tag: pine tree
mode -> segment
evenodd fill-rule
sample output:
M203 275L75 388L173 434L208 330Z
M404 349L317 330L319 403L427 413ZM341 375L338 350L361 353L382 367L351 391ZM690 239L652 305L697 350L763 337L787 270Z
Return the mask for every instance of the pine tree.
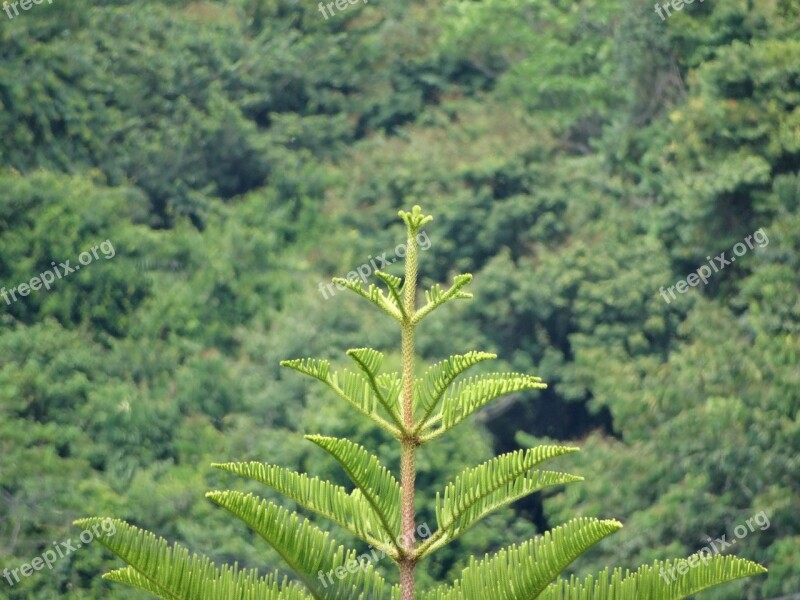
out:
M470 562L456 582L423 592L414 591L414 571L419 562L454 540L491 512L543 489L579 481L583 478L540 468L546 460L577 451L575 447L548 445L503 454L458 475L435 498L436 530L423 541L416 540L414 507L417 449L424 444L431 443L495 399L508 394L547 387L538 377L515 373L496 373L457 380L472 366L497 357L493 354L473 351L433 364L421 378L414 378L414 330L431 312L453 300L473 297L462 289L471 282L471 274L458 275L447 290L436 284L424 293L425 303L417 308L418 247L415 236L430 219L416 205L411 212L399 211L408 231L404 279L376 271L385 288L341 279L334 280L370 302L400 324L402 373L380 373L384 355L369 347L346 351L355 368L332 373L329 362L310 358L282 361L282 365L323 382L334 394L393 436L401 446L400 482L367 449L348 439L311 435L305 438L332 456L353 482L353 490L274 465L255 462L215 464L217 468L261 482L308 510L329 519L373 548L372 556L389 556L399 569L400 585L388 586L368 556L346 549L302 516L256 496L235 491L212 491L206 497L245 522L276 550L297 577L293 579L227 566L218 568L209 560L119 520L113 520L115 535L100 534L96 539L130 565L105 575L108 580L124 583L170 600L414 600L529 600L680 599L724 582L765 572L763 566L732 556L693 555L687 561L657 561L633 573L610 569L582 580L558 578L568 565L593 545L623 526L618 521L579 517L533 539ZM76 520L76 525L86 528L105 522L102 518Z

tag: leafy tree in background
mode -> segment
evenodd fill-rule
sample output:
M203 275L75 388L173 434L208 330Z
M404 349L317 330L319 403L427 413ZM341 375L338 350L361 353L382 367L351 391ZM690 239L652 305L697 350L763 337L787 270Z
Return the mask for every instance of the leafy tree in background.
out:
M800 590L800 482L797 477L800 256L797 108L797 0L718 0L692 3L662 23L646 2L609 0L360 4L325 22L314 5L276 0L184 1L76 0L37 7L11 22L0 12L0 275L6 289L108 237L118 255L9 307L0 301L0 563L16 567L71 533L67 524L79 514L107 510L226 563L273 564L280 558L193 491L227 486L230 475L196 468L221 456L270 461L346 483L322 455L282 441L307 430L357 439L395 469L396 445L378 426L336 408L277 367L281 356L328 356L330 349L367 345L384 350L389 370L401 365L391 333L378 317L352 311L342 295L322 302L315 283L394 247L393 214L411 197L437 197L434 251L420 253L423 287L462 271L474 273L479 303L456 303L425 324L416 341L421 359L448 355L451 348L480 348L502 355L500 370L540 373L550 387L506 397L420 454L423 488L514 447L515 431L582 447L574 468L610 476L527 498L484 521L426 561L422 586L455 578L469 555L491 551L609 502L627 526L573 563L570 574L685 555L761 509L770 513L771 528L738 543L736 552L769 567L767 576L732 583L699 596L713 600L755 600ZM11 600L143 598L144 593L89 576L111 565L96 546L10 588L0 587ZM760 226L769 233L771 244L667 307L656 292ZM289 305L301 319L281 316ZM346 531L334 536L351 548Z

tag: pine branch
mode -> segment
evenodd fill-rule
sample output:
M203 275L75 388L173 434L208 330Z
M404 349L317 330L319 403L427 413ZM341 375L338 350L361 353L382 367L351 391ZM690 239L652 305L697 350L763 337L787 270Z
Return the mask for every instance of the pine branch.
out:
M462 274L456 276L452 285L447 291L443 292L440 285L436 284L429 290L425 291L426 304L415 313L411 322L415 325L437 308L450 301L456 299L470 299L474 296L470 293L462 292L461 289L470 283L472 279L472 274Z
M407 321L408 317L402 299L402 280L398 277L392 275L376 269L375 275L385 283L395 305L400 312L403 321Z
M434 430L422 432L420 439L424 442L434 439L454 427L475 412L493 400L504 395L516 392L528 390L543 389L547 387L538 377L514 373L495 373L471 378L456 384L455 388L450 388L445 395L442 404L442 409L439 414L431 418L422 425L421 429L430 428L441 422Z
M366 564L354 571L347 570L332 586L325 582L324 574L344 568L354 560L358 562L356 551L347 551L333 540L330 535L294 513L265 500L235 491L216 491L205 494L208 498L247 524L276 550L305 586L314 598L320 600L350 600L356 598L383 598L386 590L383 578L378 575L371 564Z
M357 411L366 416L396 438L401 438L401 430L384 419L378 414L375 405L378 400L370 388L370 384L358 374L345 370L341 374L337 372L330 374L330 363L326 360L307 358L280 361L280 365L317 379L325 384L339 397L354 407ZM340 387L340 381L344 385Z
M379 381L378 372L383 362L384 355L376 350L368 348L347 350L347 355L351 357L363 373L378 401L388 413L392 420L400 430L404 428L396 401L399 396L399 384L385 378ZM382 389L389 382L389 393L385 395Z
M567 580L561 579L549 587L539 596L539 600L598 600L608 598L619 600L639 600L644 598L662 600L681 600L705 590L733 580L765 573L766 569L753 562L733 556L722 556L704 557L700 555L694 555L687 560L698 557L697 566L692 568L672 581L669 572L682 560L656 561L650 566L642 566L634 573L617 568L612 571L606 569L596 576L589 576L581 581L574 576Z
M404 318L399 306L389 299L384 294L375 284L371 284L365 290L363 282L359 281L355 282L345 279L336 277L332 279L333 282L343 286L369 301L379 308L388 315L398 321L403 322Z
M472 558L468 567L463 570L461 577L452 587L442 587L424 595L422 600L531 600L536 599L567 566L594 544L622 527L619 521L578 518L518 546L514 545L480 561ZM639 596L642 600L653 596Z
M265 600L308 600L309 596L299 588L290 584L277 585L277 574L259 578L255 571L244 571L226 566L218 570L210 559L193 554L177 543L170 547L166 540L116 519L89 518L75 521L75 525L84 529L95 527L95 531L101 531L94 539L131 566L107 574L105 578L127 584L159 595L170 600L215 600L219 598L244 598L254 595ZM109 522L113 527L113 534L107 533Z
M528 474L504 482L497 487L487 486L479 496L456 499L452 505L437 504L437 520L439 527L435 533L421 545L418 551L421 555L428 555L460 536L479 521L496 510L508 505L517 500L547 488L582 481L582 477L559 472L537 470Z
M458 376L474 365L482 361L496 358L497 354L473 351L463 355L454 355L445 360L431 366L425 373L422 379L416 380L415 391L415 405L421 407L423 412L415 429L415 434L419 432L425 424L431 413L436 407L447 389Z
M398 411L402 410L400 403L400 395L402 388L402 380L400 374L396 372L384 373L377 376L376 381L377 387L382 391L388 405L395 407Z
M581 477L547 471L536 471L525 477L535 466L553 458L578 451L576 447L556 446L540 446L526 451L520 450L495 457L474 468L467 469L446 485L443 495L437 492L435 508L438 529L419 549L420 557L425 556L464 533L482 518L501 507L546 487L580 481Z
M238 583L234 583L234 577L229 570L223 570L218 580L201 581L201 585L184 596L173 593L169 588L158 585L142 573L131 567L127 567L109 572L102 577L107 580L128 585L168 600L180 600L184 599L201 600L219 600L225 598L234 598L244 600L313 600L311 596L297 582L289 582L288 578L284 578L281 587L274 583L269 587L263 587L254 572L241 579Z
M399 485L393 476L380 462L377 458L366 451L363 447L344 439L307 434L306 439L310 440L331 454L340 464L366 500L392 541L392 548L387 549L394 559L403 553L398 540L400 533L400 522L399 524L401 490Z
M212 464L217 468L261 482L308 509L331 520L369 544L378 545L392 544L392 531L386 531L379 520L375 519L371 506L359 492L348 493L345 488L317 478L295 472L278 466L255 462L240 463Z

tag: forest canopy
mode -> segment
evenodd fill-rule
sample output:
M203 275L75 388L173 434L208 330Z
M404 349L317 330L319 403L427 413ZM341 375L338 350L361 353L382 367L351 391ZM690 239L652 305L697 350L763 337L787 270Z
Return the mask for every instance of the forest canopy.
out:
M365 345L387 351L387 366L399 365L396 331L337 294L321 295L319 285L395 253L404 232L394 215L417 202L437 215L419 258L422 287L470 272L475 300L432 316L415 349L427 363L474 349L498 353L502 370L540 375L549 387L510 396L419 457L418 478L424 488L499 453L555 441L583 448L565 460L586 482L522 501L491 516L418 570L424 584L454 580L468 560L581 515L619 518L625 528L569 567L576 574L688 555L723 535L737 542L725 551L768 566L769 574L727 585L698 597L723 600L778 598L800 590L800 4L795 0L704 0L660 18L651 3L634 0L363 1L325 17L313 1L50 0L0 16L0 514L0 568L17 568L60 542L79 539L72 520L89 515L113 515L223 562L259 569L280 567L280 557L203 497L203 490L227 486L234 478L209 466L223 460L264 460L341 479L333 463L291 439L316 430L366 443L394 469L400 458L379 430L353 416L319 390L280 371L285 356L317 356L340 362L344 349ZM86 544L44 570L0 583L0 599L142 600L148 595L111 584L97 575L120 565L97 544ZM739 538L735 528L762 513L769 522ZM418 522L434 523L429 499L420 498Z

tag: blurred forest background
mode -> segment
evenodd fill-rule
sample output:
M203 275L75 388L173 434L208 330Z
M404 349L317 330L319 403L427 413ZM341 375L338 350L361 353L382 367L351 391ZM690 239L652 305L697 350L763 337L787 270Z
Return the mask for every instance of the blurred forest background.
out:
M261 460L345 481L300 432L353 437L396 466L396 446L323 389L278 368L279 359L314 356L344 364L346 348L371 346L387 352L397 367L399 336L393 324L349 293L324 299L317 286L395 248L405 234L396 210L418 203L436 218L426 229L432 246L420 255L423 285L471 271L475 298L438 312L421 330L417 350L426 363L474 349L499 353L499 368L542 376L549 389L508 399L420 453L419 484L427 490L496 453L546 440L572 441L583 450L558 465L587 480L498 513L418 569L420 583L453 579L471 554L483 554L580 515L619 519L627 526L572 566L575 574L687 555L764 510L771 527L751 533L729 550L766 565L770 574L704 594L719 600L776 598L800 592L800 2L796 0L705 0L659 19L650 0L369 0L324 18L315 1L53 0L9 19L0 11L0 284L10 289L108 239L116 253L10 304L0 299L0 568L17 568L61 540L78 538L72 519L95 514L119 517L216 559L268 570L281 566L277 554L202 496L207 489L267 490L210 468L211 461ZM144 594L102 581L98 575L122 563L92 544L12 587L0 579L0 599L144 599ZM659 293L761 227L770 240L668 304ZM419 503L419 522L435 523L424 496Z

